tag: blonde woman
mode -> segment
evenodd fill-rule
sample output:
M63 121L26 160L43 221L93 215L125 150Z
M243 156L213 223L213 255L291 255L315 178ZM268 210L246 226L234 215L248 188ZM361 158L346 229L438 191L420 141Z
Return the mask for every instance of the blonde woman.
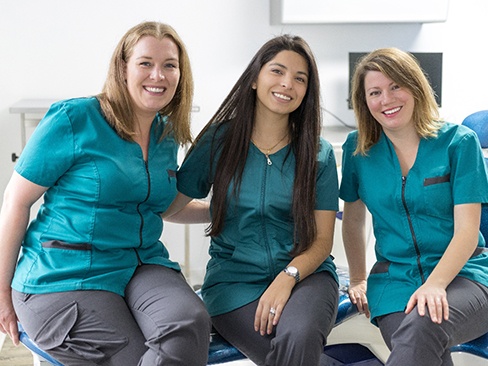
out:
M410 54L394 48L378 49L364 57L357 65L353 80L352 101L358 124L358 130L350 133L343 147L343 168L340 195L345 202L343 221L343 238L349 264L351 285L349 291L352 301L378 326L391 352L387 365L397 366L408 365L453 365L449 349L453 345L471 340L488 331L488 261L484 240L479 231L481 204L488 202L488 182L485 164L476 134L464 126L440 121L433 92L418 63ZM372 213L375 239L376 261L367 279L365 264L364 221L366 208Z
M210 327L209 317L202 303L183 278L178 264L170 260L168 252L159 239L163 228L161 216L176 195L176 157L179 144L190 141L190 117L193 86L188 56L180 37L169 25L153 22L145 22L134 27L125 34L114 52L104 90L99 96L60 101L52 106L33 134L21 156L5 192L0 223L1 242L0 277L0 329L18 343L17 316L27 333L41 348L66 365L206 365ZM30 206L44 194L44 201L35 220L28 226ZM22 251L16 268L20 247Z

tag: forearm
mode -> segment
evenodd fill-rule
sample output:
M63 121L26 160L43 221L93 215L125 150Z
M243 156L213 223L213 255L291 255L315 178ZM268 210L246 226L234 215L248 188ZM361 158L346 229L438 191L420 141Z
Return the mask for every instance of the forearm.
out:
M346 202L344 206L344 211L342 225L343 244L347 259L351 281L361 281L366 280L367 275L366 262L366 248L365 225L365 220L366 210L364 204L359 200L355 202Z
M187 224L198 223L207 223L211 221L209 203L208 201L200 200L195 200L181 193L178 193L174 200L165 212L161 215L164 221Z
M299 271L300 275L300 279L304 279L316 271L319 266L328 258L332 251L335 222L335 211L316 211L315 215L317 226L317 234L315 239L311 244L309 248L292 259L288 265L296 267Z
M453 237L441 259L427 280L429 284L440 286L445 289L458 274L476 249L478 243L480 216L481 208L479 204L468 204L455 206L455 228Z
M189 224L204 223L208 223L211 221L209 205L209 202L201 200L193 200L183 207L182 209L168 217L164 217L164 220L169 222L176 223Z
M0 292L10 292L10 287L18 257L23 237L25 233L29 218L29 208L20 208L13 206L5 200L0 215L0 234L2 238L0 242L0 250L2 254L0 257Z

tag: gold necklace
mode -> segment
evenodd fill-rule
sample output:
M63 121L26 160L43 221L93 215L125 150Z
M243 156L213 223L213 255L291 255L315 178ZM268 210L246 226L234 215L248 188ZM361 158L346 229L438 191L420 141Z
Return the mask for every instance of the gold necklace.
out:
M278 146L288 135L288 133L284 135L276 144L269 148L262 148L257 145L251 137L251 141L259 150L264 151L266 151L264 154L267 160L267 164L272 166L272 162L269 156L272 150Z

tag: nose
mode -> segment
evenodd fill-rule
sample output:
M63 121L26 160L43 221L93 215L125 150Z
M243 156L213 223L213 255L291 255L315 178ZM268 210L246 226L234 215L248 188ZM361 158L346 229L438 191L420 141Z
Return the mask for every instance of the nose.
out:
M151 78L154 80L163 80L165 77L163 70L159 68L155 67L152 71L151 74Z
M281 81L281 86L285 88L286 89L291 89L293 85L293 81L292 78L287 76L283 76L282 80Z
M381 101L383 105L389 104L390 102L394 100L394 94L391 92L387 90L382 93L382 97Z

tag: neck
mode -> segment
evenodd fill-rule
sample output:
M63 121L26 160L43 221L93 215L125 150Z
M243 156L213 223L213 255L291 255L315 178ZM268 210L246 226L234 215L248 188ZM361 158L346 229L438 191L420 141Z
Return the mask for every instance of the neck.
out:
M384 130L385 134L390 140L396 148L400 149L404 149L404 148L408 149L414 146L418 146L419 142L420 142L420 138L417 132L413 127L411 129L399 131L392 131Z
M288 133L289 129L288 122L288 118L264 120L256 118L253 129L253 138L259 139L264 141L267 140L276 140L276 138L281 138Z

